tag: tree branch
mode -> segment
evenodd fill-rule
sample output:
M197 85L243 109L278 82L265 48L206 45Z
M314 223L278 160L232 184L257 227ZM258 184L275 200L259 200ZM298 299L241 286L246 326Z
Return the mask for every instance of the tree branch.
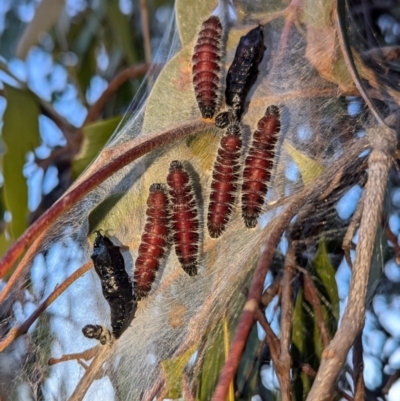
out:
M37 236L44 231L60 216L68 210L78 201L117 171L118 171L133 161L146 154L162 146L183 138L207 126L206 123L200 120L195 120L197 121L184 123L173 128L163 131L137 138L125 144L117 150L110 150L103 152L108 156L102 166L59 199L55 204L36 220L10 248L0 262L0 278L4 276L11 268L18 258L28 247ZM10 289L6 287L0 295L0 303L4 300L5 296L9 293ZM14 274L21 275L22 271L18 267Z
M91 269L93 265L92 261L89 261L77 270L70 276L60 285L57 286L54 290L39 306L30 316L26 321L19 326L12 328L5 338L0 341L0 352L7 348L15 339L24 334L26 334L31 326L46 309L50 305L74 282L86 272Z

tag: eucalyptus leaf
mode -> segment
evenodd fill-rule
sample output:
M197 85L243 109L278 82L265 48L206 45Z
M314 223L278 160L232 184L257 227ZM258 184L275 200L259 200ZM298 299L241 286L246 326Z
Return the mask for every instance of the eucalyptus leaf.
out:
M17 238L24 232L28 225L28 191L26 179L23 175L22 171L26 161L27 152L33 152L40 143L40 138L38 120L40 111L37 99L31 92L21 90L5 85L5 93L7 100L7 105L3 119L4 123L2 131L3 140L7 150L4 156L3 163L4 187L4 195L6 207L12 213L12 220L10 224L10 231L13 238Z

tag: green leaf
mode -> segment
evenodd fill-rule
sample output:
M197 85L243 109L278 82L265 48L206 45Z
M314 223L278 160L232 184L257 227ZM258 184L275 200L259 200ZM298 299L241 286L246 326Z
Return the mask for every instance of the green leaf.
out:
M297 150L289 143L286 140L284 143L284 148L292 158L298 167L304 183L306 185L311 182L324 172L324 167L316 161L312 160L309 156L305 155Z
M126 211L124 207L129 208L135 201L137 197L130 196L130 193L120 192L112 195L107 198L89 213L89 232L93 234L95 230L103 229L101 230L113 230L117 231L121 225L121 220L125 220Z
M241 392L240 399L250 399L255 392L258 386L259 373L261 362L261 355L254 365L254 359L260 346L260 342L258 338L257 324L253 325L253 326L246 344L236 377L236 387ZM251 371L251 375L247 378L247 374Z
M200 1L196 0L176 0L176 16L178 28L182 46L185 46L195 38L203 21L209 17L218 4L217 0Z
M196 346L192 346L182 354L176 357L171 358L163 361L162 360L160 364L163 370L165 379L165 392L164 397L174 399L182 397L182 378L184 369L188 363L190 359L196 350Z
M135 46L133 40L133 33L129 25L129 20L120 10L118 2L114 1L109 1L107 10L107 14L116 42L123 50L126 59L129 64L136 64L138 60L137 56L134 50Z
M309 358L310 352L314 352L310 343L310 327L312 330L312 323L309 316L304 309L304 293L302 287L298 292L294 308L293 315L292 338L292 343L293 345L291 351L294 361L302 363L303 362L309 362ZM312 379L299 369L295 369L296 374L294 374L293 381L293 392L296 401L303 401L303 395L308 393L311 387Z
M84 139L80 151L75 158L72 165L72 170L73 178L76 179L96 156L102 149L110 137L118 126L118 125L122 118L118 116L103 121L95 122L84 127L83 132Z
M321 283L317 283L318 288L327 299L329 303L330 310L333 316L336 321L334 324L335 328L339 319L339 299L337 285L335 277L335 270L331 262L328 254L325 240L321 240L319 244L318 250L313 263L313 268L317 277L318 277Z
M215 326L208 337L208 340L206 344L206 353L204 357L201 373L200 381L198 389L198 393L196 399L200 401L208 401L215 388L218 379L219 373L225 361L224 340L224 336L223 323L221 322Z
M26 156L28 152L32 151L39 146L40 142L38 119L40 111L36 98L32 93L16 89L12 87L5 85L5 92L7 100L7 105L3 119L4 123L2 133L4 142L7 150L4 157L3 163L4 185L4 196L7 209L12 213L12 220L10 224L10 230L13 238L17 238L24 232L28 225L28 193L26 180L22 173L23 166L26 162Z
M39 39L41 34L48 31L57 21L65 5L65 0L42 0L37 7L33 18L26 28L17 46L16 55L19 58L24 59L31 47L39 43Z

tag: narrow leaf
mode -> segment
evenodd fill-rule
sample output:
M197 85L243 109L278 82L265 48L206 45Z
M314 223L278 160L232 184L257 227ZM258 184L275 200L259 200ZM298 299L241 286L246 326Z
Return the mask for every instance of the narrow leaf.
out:
M324 172L324 167L320 164L297 150L291 145L286 141L284 143L284 148L292 158L298 167L304 183L306 185L315 179Z
M74 179L78 177L88 165L102 149L119 124L122 117L118 116L109 119L87 125L83 129L83 133L84 139L80 151L76 156L73 162L72 169Z
M27 91L19 90L9 86L5 86L5 92L7 100L7 105L4 116L4 124L2 132L4 142L7 150L3 162L4 186L4 196L7 209L12 213L12 220L10 224L10 230L13 238L17 238L24 232L28 225L28 193L26 180L22 173L23 166L26 162L26 156L29 151L33 151L40 144L40 140L38 118L40 110L38 104L34 95Z
M48 31L57 21L65 5L65 0L42 0L37 7L33 18L26 28L17 46L16 55L19 58L24 59L31 47L39 43L39 39L41 34Z

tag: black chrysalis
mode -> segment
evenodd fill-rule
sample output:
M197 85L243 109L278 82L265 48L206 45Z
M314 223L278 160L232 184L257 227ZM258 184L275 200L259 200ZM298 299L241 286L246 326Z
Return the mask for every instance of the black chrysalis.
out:
M227 74L226 81L225 98L227 106L229 107L232 121L239 122L242 116L246 99L249 92L257 79L260 64L262 60L265 50L263 31L264 27L260 25L247 33L246 35L242 36L237 47L235 55ZM228 120L225 115L224 118L217 118L217 126L222 128L228 125Z
M123 332L127 329L135 315L137 304L130 279L126 271L123 257L118 246L116 246L105 236L101 235L98 230L97 236L94 242L94 248L91 257L94 263L95 270L101 280L102 292L110 307L111 313L111 321L112 333L115 338L119 338ZM95 338L100 337L99 326L95 325L87 325L84 329L84 335L90 338Z
M97 339L100 343L104 345L108 342L110 336L110 332L106 329L99 325L92 325L90 324L83 327L82 331L85 337L92 339Z

